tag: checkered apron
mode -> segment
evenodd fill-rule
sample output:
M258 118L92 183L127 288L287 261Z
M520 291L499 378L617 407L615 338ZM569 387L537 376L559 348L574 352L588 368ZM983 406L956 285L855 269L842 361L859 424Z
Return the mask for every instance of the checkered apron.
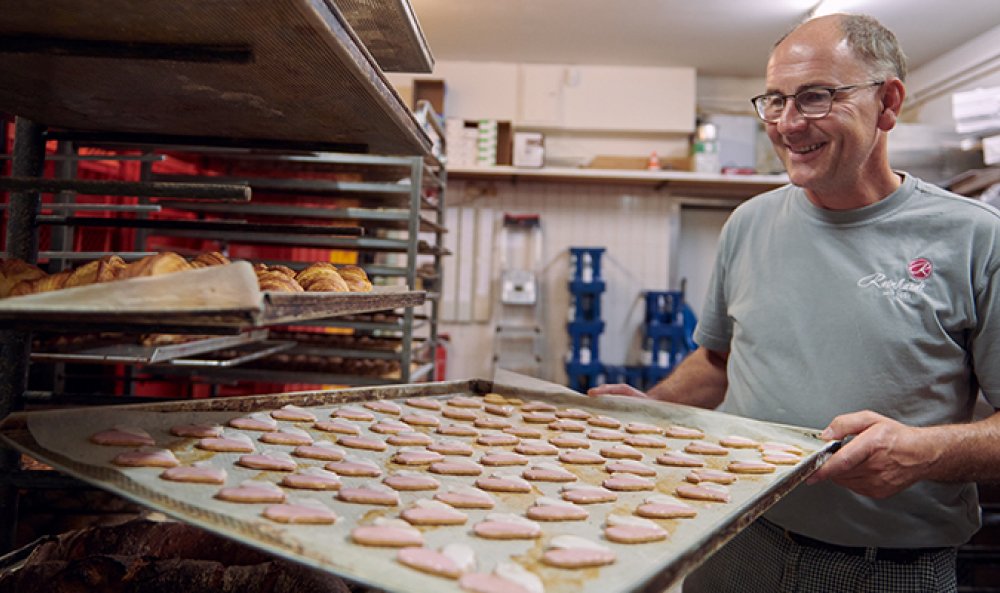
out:
M759 519L719 550L685 580L683 593L957 593L956 568L956 550L952 548L923 554L914 562L896 562L876 559L877 548L869 548L863 556L799 545L787 537L783 529L763 519Z

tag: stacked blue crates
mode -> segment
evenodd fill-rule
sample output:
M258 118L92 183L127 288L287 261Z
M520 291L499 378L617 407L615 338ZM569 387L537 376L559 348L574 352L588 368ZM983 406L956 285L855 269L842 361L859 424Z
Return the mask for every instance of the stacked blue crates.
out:
M644 295L646 303L645 320L643 327L643 344L644 388L648 390L668 375L674 368L689 352L689 344L686 338L684 307L684 293L679 291L647 291Z
M601 277L601 256L605 252L604 248L575 248L570 248L570 272L569 277L570 307L567 328L569 335L569 349L567 353L566 370L569 380L569 387L582 392L603 382L603 366L600 362L599 349L599 338L604 329L604 322L601 318L600 305L601 294L605 291L606 286Z

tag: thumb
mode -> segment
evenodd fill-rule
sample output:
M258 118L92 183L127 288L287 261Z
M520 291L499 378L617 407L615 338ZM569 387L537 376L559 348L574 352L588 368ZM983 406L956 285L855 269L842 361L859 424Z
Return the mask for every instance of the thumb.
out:
M821 438L828 441L833 440L839 440L849 436L859 434L878 422L887 418L871 411L864 411L837 416L821 434Z

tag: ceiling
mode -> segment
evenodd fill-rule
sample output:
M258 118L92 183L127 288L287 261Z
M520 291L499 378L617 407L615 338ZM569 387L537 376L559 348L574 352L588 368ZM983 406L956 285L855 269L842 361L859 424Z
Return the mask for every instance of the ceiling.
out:
M695 67L701 76L762 77L772 43L807 15L818 0L410 0L437 61L484 61L532 63ZM1000 24L1000 0L829 0L839 10L865 12L876 17L896 33L914 69Z

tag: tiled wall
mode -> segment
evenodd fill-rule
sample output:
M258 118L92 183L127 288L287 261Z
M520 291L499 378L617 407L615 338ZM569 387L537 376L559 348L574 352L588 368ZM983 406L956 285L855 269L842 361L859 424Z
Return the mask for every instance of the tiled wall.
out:
M448 207L492 208L498 221L504 213L540 213L543 230L543 274L546 353L545 378L562 383L565 379L563 362L567 341L566 327L568 299L568 247L603 247L607 249L602 265L602 275L608 286L601 303L606 329L599 345L602 362L617 364L637 362L638 356L637 329L644 315L639 293L644 289L667 290L671 212L674 203L669 194L650 187L585 183L489 182L449 181ZM492 378L493 326L489 323L444 323L440 330L451 335L447 379Z

